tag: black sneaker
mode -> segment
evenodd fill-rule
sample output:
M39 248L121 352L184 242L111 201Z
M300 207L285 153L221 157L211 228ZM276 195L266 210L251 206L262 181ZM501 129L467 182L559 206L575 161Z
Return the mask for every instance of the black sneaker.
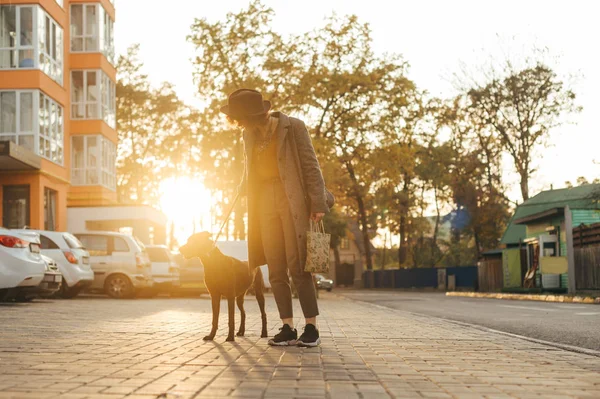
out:
M303 347L316 347L320 345L320 340L319 333L315 326L311 324L307 324L304 329L304 331L300 337L297 341L297 345Z
M282 328L280 328L280 332L273 337L273 338L268 341L268 344L274 346L285 346L296 345L297 337L297 330L291 328L288 324L284 324Z

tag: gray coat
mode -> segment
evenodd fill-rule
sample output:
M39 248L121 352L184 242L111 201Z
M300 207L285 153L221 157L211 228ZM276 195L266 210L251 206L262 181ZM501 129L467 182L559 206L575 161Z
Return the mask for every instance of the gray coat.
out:
M309 223L310 213L325 213L329 211L323 176L309 135L306 126L302 121L279 112L275 112L271 115L279 119L276 133L278 142L277 155L279 172L290 206L293 217L301 269L303 269L306 261L306 233L309 229ZM254 135L249 132L244 131L244 143L245 165L244 176L238 192L248 197L248 240L249 264L251 269L266 264L260 231L257 208L259 186L255 180L252 159L254 140Z

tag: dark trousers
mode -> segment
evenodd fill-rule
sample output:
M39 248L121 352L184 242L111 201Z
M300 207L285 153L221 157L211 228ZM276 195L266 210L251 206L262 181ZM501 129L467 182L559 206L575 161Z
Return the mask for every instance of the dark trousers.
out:
M260 190L259 220L263 247L269 271L269 279L281 319L293 318L292 295L288 273L291 277L296 288L303 313L306 318L314 317L319 314L314 283L311 274L301 270L293 218L283 185L279 179L262 183Z

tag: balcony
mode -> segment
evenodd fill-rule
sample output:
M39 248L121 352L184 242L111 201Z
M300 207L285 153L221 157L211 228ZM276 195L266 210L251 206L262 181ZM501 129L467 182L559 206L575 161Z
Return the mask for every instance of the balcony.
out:
M9 171L28 171L39 170L41 167L41 158L29 150L10 141L0 141L0 172Z

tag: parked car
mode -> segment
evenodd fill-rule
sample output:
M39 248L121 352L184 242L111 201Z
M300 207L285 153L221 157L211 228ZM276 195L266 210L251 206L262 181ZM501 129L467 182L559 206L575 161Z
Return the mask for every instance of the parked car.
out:
M133 236L114 232L91 232L74 234L78 238L89 253L91 267L94 273L94 280L89 290L103 292L113 298L132 298L142 290L152 288L153 284L151 269L151 263L143 243Z
M14 291L14 295L8 299L13 299L17 302L27 302L32 300L35 298L47 298L52 296L60 290L62 280L63 276L60 272L56 261L49 257L42 254L41 256L45 264L45 271L43 279L37 286L19 287Z
M172 290L171 296L191 296L204 294L208 292L204 282L204 267L199 258L195 258L187 260L179 253L172 254L176 262L179 266L179 273L180 285Z
M20 290L25 287L36 287L43 281L46 268L46 264L42 258L40 251L40 245L39 236L35 235L25 235L0 227L0 300L13 299Z
M318 290L319 289L325 289L329 292L331 292L333 288L334 283L333 280L327 278L320 274L316 274L314 275L315 277Z
M37 233L40 237L41 253L53 259L57 263L59 270L63 277L60 290L58 294L64 298L72 298L76 296L84 289L92 285L94 278L94 274L90 265L89 253L83 248L83 244L74 236L71 233L39 230L12 230L24 233L31 232Z
M170 292L175 288L180 286L180 269L174 257L166 246L162 245L149 245L145 247L152 265L152 278L154 283L153 288L156 293L163 291Z

